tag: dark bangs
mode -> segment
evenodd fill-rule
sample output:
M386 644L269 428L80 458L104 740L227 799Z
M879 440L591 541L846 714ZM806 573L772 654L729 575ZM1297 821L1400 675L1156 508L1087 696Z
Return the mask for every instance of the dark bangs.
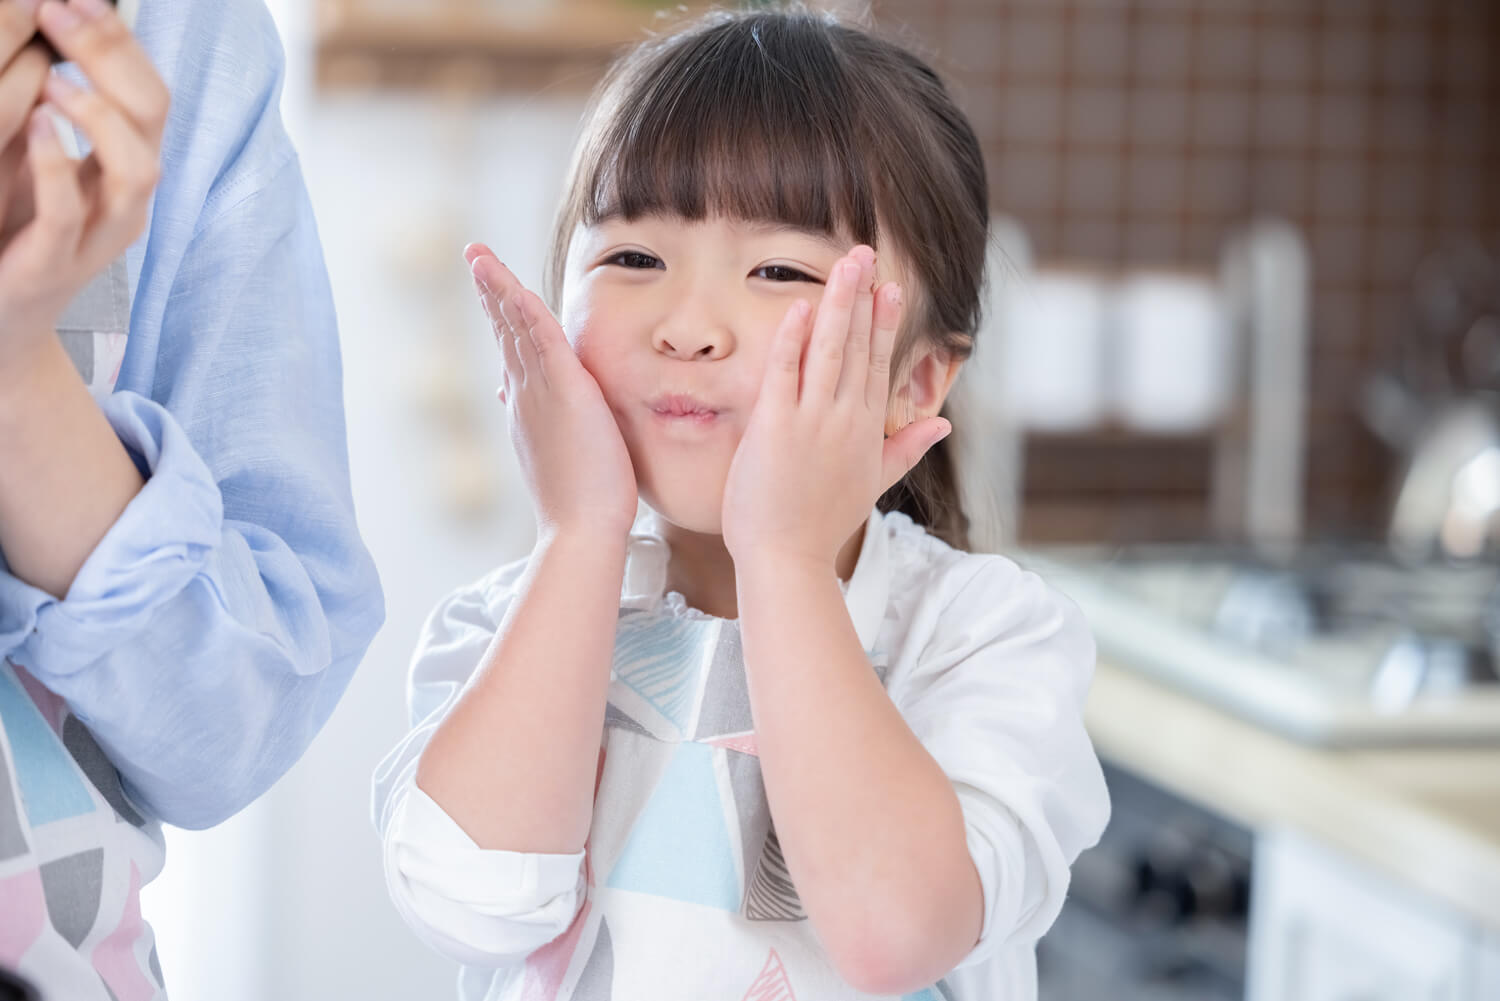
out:
M613 66L590 102L556 219L545 290L554 309L560 309L568 251L577 225L656 214L699 220L714 216L789 227L827 236L849 248L856 242L899 252L906 263L907 309L893 364L895 372L922 346L954 361L969 357L980 326L988 233L988 186L983 154L972 127L935 71L916 54L866 30L841 24L830 15L800 9L711 14L676 33L641 44ZM951 454L942 443L880 501L881 510L902 510L955 546L964 547L967 530Z
M842 242L877 245L877 183L869 124L853 110L868 108L869 100L847 76L826 24L816 14L713 18L697 30L643 46L616 67L599 92L575 158L567 202L560 214L549 292L559 296L566 245L576 224L593 225L619 216L630 221L654 213L697 221L714 216L782 225L832 237Z

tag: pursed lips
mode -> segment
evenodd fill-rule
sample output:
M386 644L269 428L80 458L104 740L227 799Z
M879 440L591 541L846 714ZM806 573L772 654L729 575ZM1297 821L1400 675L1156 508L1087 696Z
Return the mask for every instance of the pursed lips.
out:
M721 410L688 394L665 394L650 401L647 406L657 416L673 423L679 422L704 424L711 423L721 414Z

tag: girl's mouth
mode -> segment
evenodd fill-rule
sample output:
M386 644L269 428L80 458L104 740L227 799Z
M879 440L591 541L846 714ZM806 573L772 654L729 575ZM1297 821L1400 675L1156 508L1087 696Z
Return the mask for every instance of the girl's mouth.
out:
M650 401L647 406L658 418L672 425L692 424L705 425L713 423L720 414L718 409L687 394L665 394Z

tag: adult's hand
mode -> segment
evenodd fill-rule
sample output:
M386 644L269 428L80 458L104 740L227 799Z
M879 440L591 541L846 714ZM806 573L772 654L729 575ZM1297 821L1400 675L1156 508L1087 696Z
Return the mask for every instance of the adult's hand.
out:
M4 245L14 233L28 222L32 213L31 180L26 165L26 128L29 117L40 101L50 62L50 55L41 44L32 41L37 30L36 3L25 0L11 0L0 4L0 70L0 246Z
M37 11L37 24L56 49L80 68L93 89L78 88L56 73L48 75L42 89L47 103L27 112L24 138L19 132L13 141L24 141L24 162L32 178L32 215L0 249L0 369L32 354L48 338L67 304L143 231L158 176L161 144L169 103L168 90L146 54L106 0L45 0ZM93 150L82 162L67 157L47 108L54 107L88 137Z

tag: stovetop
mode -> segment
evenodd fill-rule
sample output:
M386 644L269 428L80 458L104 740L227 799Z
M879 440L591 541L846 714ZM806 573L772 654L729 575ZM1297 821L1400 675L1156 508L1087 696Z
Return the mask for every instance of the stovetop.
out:
M1074 549L1021 554L1018 561L1039 571L1082 606L1093 627L1101 655L1219 704L1224 708L1302 740L1331 744L1500 741L1500 569L1494 562L1402 564L1380 549L1313 546L1280 561L1226 548L1159 546L1118 550Z

